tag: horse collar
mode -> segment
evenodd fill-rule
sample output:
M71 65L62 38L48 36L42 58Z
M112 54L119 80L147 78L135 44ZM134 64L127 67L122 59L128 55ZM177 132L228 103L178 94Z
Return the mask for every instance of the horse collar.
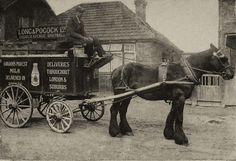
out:
M182 61L186 67L187 68L186 72L187 72L186 78L189 79L191 80L189 81L192 81L197 84L201 83L199 82L197 77L191 66L188 61L184 58L182 56Z

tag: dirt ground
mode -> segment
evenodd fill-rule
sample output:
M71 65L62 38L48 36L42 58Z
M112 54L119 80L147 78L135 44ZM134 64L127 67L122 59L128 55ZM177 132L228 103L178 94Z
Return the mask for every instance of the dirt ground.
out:
M70 133L64 134L59 134L51 131L48 126L46 120L38 114L37 110L34 111L33 117L26 128L16 129L5 127L0 120L0 134L1 138L0 147L0 159L21 160L197 160L223 160L236 159L236 107L227 108L219 107L196 107L186 106L184 114L184 128L190 142L189 146L184 146L176 145L173 140L166 140L163 135L164 124L167 114L170 109L169 105L163 102L152 102L143 100L139 98L134 98L131 104L128 113L128 118L131 126L134 132L134 136L124 136L120 138L113 138L108 135L109 112L110 106L107 106L105 114L103 118L97 122L89 122L82 118L81 114L76 114Z

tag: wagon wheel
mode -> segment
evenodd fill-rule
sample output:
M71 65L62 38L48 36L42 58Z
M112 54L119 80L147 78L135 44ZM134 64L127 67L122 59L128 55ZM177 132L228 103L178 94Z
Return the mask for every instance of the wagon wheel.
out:
M49 103L47 102L40 102L40 103L37 109L40 114L44 117L46 117L47 107L48 109Z
M105 109L104 108L104 102L97 102L95 103L91 103L86 105L82 105L80 106L81 112L83 117L89 121L97 121L103 117Z
M28 90L24 87L20 85L11 85L9 86L8 86L1 92L0 97L0 114L1 118L6 125L10 127L16 128L17 127L22 127L28 122L32 115L33 111L32 101L32 97Z
M51 103L50 103L47 109L46 116L46 118L51 129L56 132L61 133L67 132L70 128L73 120L73 113L71 109L65 102L61 101L55 101Z

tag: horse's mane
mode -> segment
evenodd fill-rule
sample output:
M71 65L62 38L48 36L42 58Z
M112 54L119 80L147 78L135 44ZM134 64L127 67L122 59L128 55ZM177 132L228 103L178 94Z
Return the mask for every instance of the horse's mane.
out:
M201 56L209 56L209 55L213 53L211 52L213 52L211 48L200 52L198 52L190 53L190 58L191 56L195 57L198 56L196 57Z

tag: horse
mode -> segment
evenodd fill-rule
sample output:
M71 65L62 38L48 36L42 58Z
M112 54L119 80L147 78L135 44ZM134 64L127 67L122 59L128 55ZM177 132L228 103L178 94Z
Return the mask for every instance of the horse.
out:
M188 145L188 139L183 130L183 115L185 100L190 97L195 85L199 85L199 80L203 74L212 73L221 75L224 80L232 79L234 75L234 71L230 65L227 57L218 49L212 44L210 44L210 49L197 53L195 53L186 58L181 57L180 61L173 63L169 63L166 72L166 81L182 81L193 82L193 84L170 84L164 83L152 90L136 94L140 97L147 100L167 100L171 102L171 109L166 119L165 126L163 134L166 139L173 139L177 145ZM112 85L114 95L124 93L128 90L136 89L142 87L158 82L160 79L158 67L153 67L136 63L128 63L113 70L111 75ZM119 98L114 100L110 109L110 113L109 134L113 137L125 135L133 136L133 133L126 116L128 107L132 98L131 96L127 98ZM120 122L118 126L117 116L119 112L120 118Z

